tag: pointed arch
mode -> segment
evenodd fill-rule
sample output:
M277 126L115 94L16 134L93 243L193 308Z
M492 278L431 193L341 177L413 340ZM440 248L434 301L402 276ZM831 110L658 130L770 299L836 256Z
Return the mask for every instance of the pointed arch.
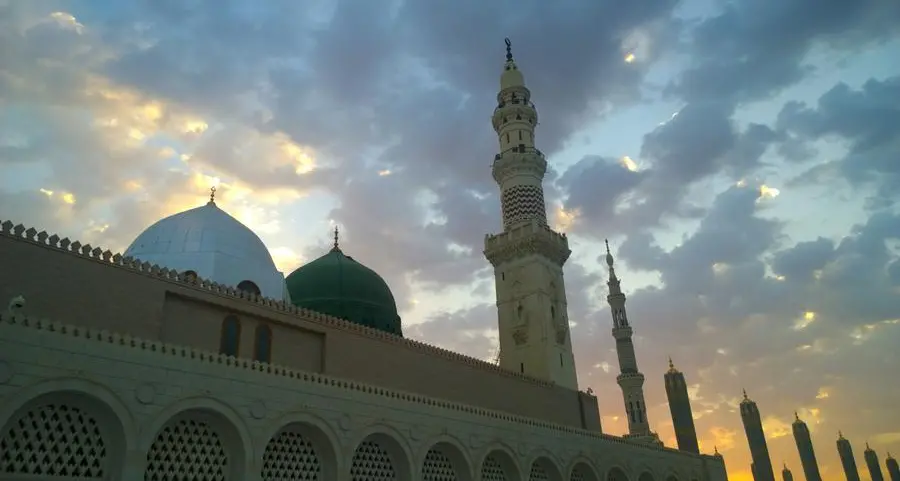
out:
M442 434L426 441L421 445L425 448L419 457L421 461L419 468L420 472L418 478L424 481L430 481L434 479L448 479L451 474L456 481L473 481L472 462L459 440L455 437L448 434Z
M123 477L127 455L133 448L136 437L132 415L118 397L104 386L84 379L60 378L48 380L23 388L11 396L0 408L0 468L3 472L27 475L40 474L35 468L46 469L46 466L35 466L27 461L35 449L52 454L57 448L68 448L92 456L76 462L78 472L65 473L79 478L91 474L119 480ZM47 422L51 418L58 419L53 423Z

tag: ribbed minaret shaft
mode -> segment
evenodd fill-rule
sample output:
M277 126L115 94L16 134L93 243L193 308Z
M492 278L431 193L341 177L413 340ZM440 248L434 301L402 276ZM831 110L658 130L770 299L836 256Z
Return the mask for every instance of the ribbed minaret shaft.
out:
M629 431L627 436L634 437L646 437L650 440L656 440L655 434L651 432L649 424L643 390L644 376L638 369L634 345L632 339L633 331L628 320L625 307L626 297L621 289L620 282L615 272L614 261L607 241L606 245L607 251L606 260L609 268L608 293L607 299L610 307L613 320L612 334L615 340L620 373L617 377L617 382L622 389Z
M868 443L866 443L866 448L864 452L864 456L870 475L872 481L884 481L884 477L880 465L878 458L877 453L869 447Z
M760 412L757 405L754 401L750 400L745 391L744 397L740 404L740 411L753 462L753 469L755 481L775 481L774 473L762 424Z
M785 464L783 468L782 473L783 481L793 481L793 477L792 473Z
M897 460L892 457L890 453L888 453L885 462L891 481L900 481L900 466L897 461Z
M534 134L538 116L522 74L512 56L511 43L506 39L507 53L492 121L500 146L492 166L492 174L500 189L503 233L486 236L484 254L494 267L498 314L501 367L574 389L578 389L569 329L563 267L571 253L566 236L548 228L542 183L547 167L545 157L534 145Z
M792 429L806 481L822 481L816 457L807 424L801 420L795 411L795 420L792 425Z
M837 449L847 481L860 481L860 478L850 442L839 432L839 437L836 443Z
M671 359L669 359L669 369L664 376L666 392L676 438L679 449L685 451L699 454L699 446L686 382L684 374L676 369Z

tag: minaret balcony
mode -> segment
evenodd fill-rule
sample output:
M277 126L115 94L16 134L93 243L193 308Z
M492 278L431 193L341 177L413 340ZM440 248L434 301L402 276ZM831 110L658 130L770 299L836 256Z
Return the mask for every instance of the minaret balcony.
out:
M492 167L492 174L496 182L501 183L506 179L517 174L526 174L535 176L541 180L546 173L547 167L547 162L543 153L538 149L533 147L529 147L523 144L519 144L496 155Z
M645 378L643 374L639 372L635 371L630 371L628 372L623 372L616 376L617 383L621 386L623 385L631 387L639 387L643 385Z
M529 224L520 225L500 234L493 235L489 234L485 236L485 243L484 254L491 264L496 267L510 261L531 255L541 255L562 266L571 254L566 235L555 232L545 225L540 224L535 221Z

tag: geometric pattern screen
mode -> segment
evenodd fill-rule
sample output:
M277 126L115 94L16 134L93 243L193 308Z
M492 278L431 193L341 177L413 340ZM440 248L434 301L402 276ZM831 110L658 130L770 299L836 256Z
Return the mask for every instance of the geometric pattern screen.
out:
M457 476L454 468L449 458L443 452L438 449L432 448L427 452L422 469L423 481L457 481Z
M549 477L543 467L535 462L532 464L529 479L529 481L549 481Z
M395 481L396 474L391 457L376 441L366 440L361 443L356 449L352 460L351 469L351 481Z
M102 479L107 458L106 445L96 420L81 410L64 404L49 404L29 410L14 421L0 439L0 476L7 474L26 475L30 479L43 479L61 477L68 479Z
M291 431L284 431L268 443L263 456L262 481L296 480L301 481L325 481L321 477L321 466L313 445L299 433Z
M481 475L483 481L508 481L506 474L500 464L493 455L488 455L482 464Z
M144 481L224 481L228 479L228 457L219 436L207 423L191 419L184 419L163 428L152 445L147 455L147 465L144 477Z
M515 185L503 190L501 197L501 206L504 225L506 229L520 222L530 222L535 219L539 225L547 225L546 214L542 187L530 185Z

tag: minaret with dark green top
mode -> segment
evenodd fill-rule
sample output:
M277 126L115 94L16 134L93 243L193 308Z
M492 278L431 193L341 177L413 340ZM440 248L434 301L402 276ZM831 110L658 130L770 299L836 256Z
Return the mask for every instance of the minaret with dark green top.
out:
M888 453L885 462L891 481L900 481L900 466L897 461L897 460L892 457L890 453Z

